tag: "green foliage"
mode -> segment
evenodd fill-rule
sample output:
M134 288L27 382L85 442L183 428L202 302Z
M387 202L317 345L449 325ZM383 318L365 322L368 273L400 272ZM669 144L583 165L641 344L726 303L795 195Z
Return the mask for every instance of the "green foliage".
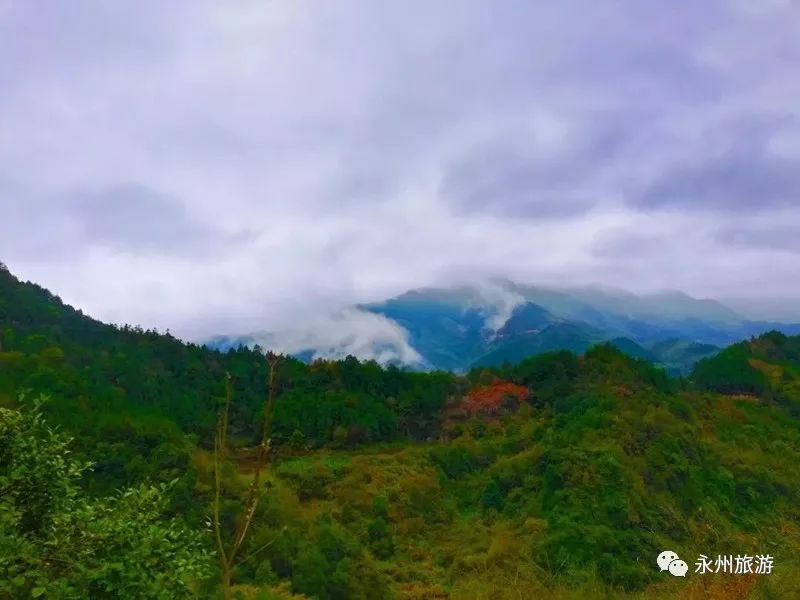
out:
M368 523L368 531L370 548L374 556L380 559L387 560L394 554L394 544L389 525L383 517L377 517Z
M0 271L0 325L3 331L0 353L0 398L12 398L28 388L52 394L53 400L46 408L48 417L76 434L75 452L98 460L97 493L181 469L186 465L184 435L191 434L204 441L211 439L227 373L232 374L235 403L230 416L231 438L245 444L257 442L267 371L259 349L240 348L224 353L182 342L172 336L136 327L113 327L88 318L39 286L20 282L6 271ZM439 413L447 397L459 390L459 381L449 374L408 372L392 366L385 370L373 361L362 362L351 356L339 361L318 361L310 365L285 357L278 368L278 402L273 422L274 443L316 447L336 441L344 448L409 437L424 439L438 435ZM120 441L147 437L146 443Z
M483 469L494 460L490 449L477 443L472 438L466 438L447 445L436 446L430 450L430 456L432 460L442 471L447 477L455 479L471 473L477 472Z
M503 492L497 480L491 479L487 484L480 498L481 506L485 509L491 509L500 510L503 508L504 498Z
M695 366L692 376L694 383L701 388L722 393L741 393L758 394L765 390L767 382L766 377L749 363L751 356L748 345L744 342L730 347L713 357L701 360Z
M686 582L666 579L652 566L655 555L666 546L687 557L736 551L773 553L781 571L751 583L751 597L791 597L800 593L790 574L800 571L800 473L800 338L772 333L731 347L698 365L689 381L677 381L645 361L631 358L608 344L591 348L582 356L557 351L461 376L448 373L414 373L353 358L307 364L288 358L281 361L273 436L275 463L234 576L241 598L503 598L683 597ZM103 325L68 307L50 293L0 270L0 406L12 406L18 392L28 387L56 394L43 413L62 430L47 429L39 410L3 410L0 429L0 597L176 597L192 595L187 583L202 575L211 536L202 541L183 522L196 526L209 512L212 488L207 445L224 392L224 374L230 372L236 401L231 412L230 453L225 462L221 520L232 529L237 522L236 500L246 490L262 413L267 370L259 351L242 348L224 354L181 342L167 334ZM499 379L526 387L529 394L514 413L457 417L449 430L442 427L474 385ZM719 580L709 578L707 597L728 597Z
M19 410L0 409L0 597L93 598L135 597L140 598L176 598L193 596L189 582L205 573L208 557L202 548L201 533L188 531L178 520L164 518L169 492L167 485L143 485L126 489L106 498L88 498L82 495L77 483L88 465L71 457L69 451L70 438L46 426L37 403Z
M528 387L533 390L537 402L541 404L551 403L560 397L569 395L574 387L574 383L580 371L580 367L577 357L569 352L563 351L552 353L542 354L525 360L510 369L509 375L512 380Z

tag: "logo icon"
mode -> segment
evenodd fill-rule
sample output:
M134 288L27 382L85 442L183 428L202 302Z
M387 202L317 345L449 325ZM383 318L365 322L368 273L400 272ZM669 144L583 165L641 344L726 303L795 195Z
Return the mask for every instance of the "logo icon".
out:
M667 550L660 553L657 558L657 563L661 571L669 571L674 576L681 577L685 577L688 570L688 566L686 562L680 559L678 555L675 552Z
M680 559L671 561L668 568L670 572L674 576L681 577L685 577L688 570L688 566L686 562Z

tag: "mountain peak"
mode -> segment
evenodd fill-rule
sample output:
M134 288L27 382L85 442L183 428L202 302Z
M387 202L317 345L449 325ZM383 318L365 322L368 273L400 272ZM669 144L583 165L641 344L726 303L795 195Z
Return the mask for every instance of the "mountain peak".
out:
M598 286L567 289L520 283L500 278L448 287L429 287L411 290L385 301L354 307L360 313L322 325L318 320L303 325L312 331L274 332L254 337L268 344L304 356L339 356L349 352L359 357L407 361L407 366L437 368L463 371L478 363L487 364L508 359L518 360L540 352L565 349L580 353L599 342L616 342L631 354L653 356L655 361L677 372L684 372L698 358L714 353L718 347L773 327L776 324L747 322L723 304L711 299L697 299L679 290L670 290L644 295ZM393 343L394 352L387 352L387 342Z
M531 302L528 302L524 304L516 307L506 322L497 332L497 336L503 336L522 333L533 333L539 331L554 321L555 319L548 311L539 305Z

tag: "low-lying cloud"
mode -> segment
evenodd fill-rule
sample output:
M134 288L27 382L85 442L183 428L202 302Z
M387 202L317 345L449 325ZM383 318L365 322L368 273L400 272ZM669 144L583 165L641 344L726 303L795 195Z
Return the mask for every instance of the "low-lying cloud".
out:
M311 358L341 359L351 354L362 360L374 360L383 365L394 363L416 366L424 366L424 359L409 343L408 332L395 322L381 315L355 308L348 308L330 315L318 316L303 323L295 328L263 334L254 337L253 342L280 353L297 354L311 352Z
M526 301L522 295L497 282L486 282L476 287L478 306L486 316L486 327L489 332L495 332L502 328L517 307L523 305Z

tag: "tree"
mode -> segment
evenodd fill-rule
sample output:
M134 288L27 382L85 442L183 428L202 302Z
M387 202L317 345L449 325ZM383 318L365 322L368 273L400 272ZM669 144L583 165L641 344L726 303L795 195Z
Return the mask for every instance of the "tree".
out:
M491 479L486 486L480 498L481 505L486 509L492 509L501 510L504 502L504 498L502 489L496 479Z
M49 598L179 598L192 596L191 580L204 574L208 564L208 554L203 550L202 533L190 531L178 520L165 518L169 484L141 485L104 498L89 498L83 496L77 482L90 465L72 458L69 452L71 439L47 426L40 411L41 399L27 407L23 398L20 410L0 408L0 598L44 597Z
M264 491L261 481L261 477L269 458L275 397L275 370L280 357L269 351L265 357L269 367L266 399L263 412L261 441L257 451L252 478L231 539L226 542L220 517L222 488L221 464L228 451L227 440L230 407L232 399L231 378L229 373L226 378L226 400L225 405L219 416L215 437L214 456L215 495L213 505L213 527L216 539L218 555L222 572L223 593L226 600L232 599L232 576L234 567L241 561L240 551L254 520L258 503Z
M374 555L379 559L386 560L390 558L394 553L394 543L391 531L387 522L383 517L378 517L369 522L368 527L368 534L370 546Z

